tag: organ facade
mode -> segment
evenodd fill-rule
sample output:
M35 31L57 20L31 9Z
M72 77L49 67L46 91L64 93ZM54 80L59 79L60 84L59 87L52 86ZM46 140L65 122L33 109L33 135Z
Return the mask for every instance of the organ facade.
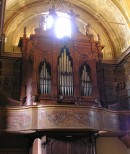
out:
M30 105L34 102L42 104L50 103L49 104L65 103L87 105L94 105L96 100L100 100L100 85L99 74L96 72L100 72L100 70L102 59L102 55L101 50L103 49L103 45L100 44L100 41L95 41L92 36L89 36L86 32L86 35L82 35L78 30L74 24L71 38L67 37L59 39L55 36L53 29L48 30L46 31L41 27L35 29L35 34L30 35L30 38L25 37L21 37L20 41L22 42L21 46L22 54L22 76L21 97L26 99L26 104Z

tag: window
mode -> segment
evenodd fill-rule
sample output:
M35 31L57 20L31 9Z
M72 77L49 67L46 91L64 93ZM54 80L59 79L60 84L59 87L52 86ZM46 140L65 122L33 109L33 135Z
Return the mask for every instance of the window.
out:
M49 14L47 15L45 15L44 23L42 23L42 25L44 24L44 30L51 29L53 29L57 38L62 39L60 38L69 37L70 39L71 35L71 31L72 25L71 18L67 13L59 12L55 12L55 8L53 7L49 10Z

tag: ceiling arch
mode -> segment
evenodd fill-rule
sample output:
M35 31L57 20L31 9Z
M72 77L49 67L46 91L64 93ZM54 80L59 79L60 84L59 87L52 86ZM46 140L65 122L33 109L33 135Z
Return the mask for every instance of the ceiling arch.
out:
M74 0L72 1L67 1L65 2L67 6L69 9L73 9L76 14L80 15L79 19L80 19L85 23L89 23L91 26L95 34L99 34L101 39L101 43L106 46L105 47L103 51L104 57L104 59L114 59L121 55L129 46L130 44L130 32L129 17L130 15L126 8L127 0L125 0L125 3L120 3L116 0L92 0L94 1L88 0ZM47 0L31 0L33 1L27 0L7 0L6 6L5 19L4 32L7 37L7 41L5 49L8 52L18 52L20 51L14 49L16 48L19 38L19 37L23 35L23 29L26 25L27 29L27 33L29 36L38 25L40 17L41 17L41 13L46 12L48 11L52 4L51 1ZM60 5L57 10L66 12L67 10L65 6L64 5ZM83 26L80 26L81 31L83 30Z

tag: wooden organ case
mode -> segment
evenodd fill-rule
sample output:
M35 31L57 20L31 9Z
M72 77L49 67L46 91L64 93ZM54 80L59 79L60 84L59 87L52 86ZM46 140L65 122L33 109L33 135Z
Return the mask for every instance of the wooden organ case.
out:
M101 51L103 47L100 43L100 41L94 41L93 36L86 32L86 35L82 35L77 29L73 27L73 32L71 38L58 39L55 35L52 29L45 31L40 27L35 29L35 34L31 34L30 38L26 37L26 29L24 32L24 36L20 39L21 44L22 54L22 76L21 93L21 97L26 105L40 105L38 104L47 105L55 105L55 107L59 105L77 105L95 105L95 100L100 100L100 92L99 94L100 84L99 79L100 75L98 74L97 68L100 69L100 64L102 60L102 55ZM94 154L94 149L93 151L95 145L93 141L93 131L90 131L84 132L85 134L80 133L83 131L79 130L78 132L72 132L68 130L62 130L59 135L58 131L49 134L48 138L45 142L43 138L45 137L41 138L43 148L42 153L53 154L51 153L64 154L81 154L85 153Z
M41 28L37 28L34 35L33 33L30 38L24 37L22 39L23 44L22 51L23 56L22 75L21 97L27 97L26 101L27 105L32 105L33 102L35 102L43 104L62 103L88 105L93 105L96 99L100 100L99 88L98 80L97 67L101 62L102 56L101 49L103 48L98 41L94 41L93 38L89 38L87 35L85 36L79 33L73 34L72 38L65 38L61 40L52 35L52 31L47 32L42 30Z

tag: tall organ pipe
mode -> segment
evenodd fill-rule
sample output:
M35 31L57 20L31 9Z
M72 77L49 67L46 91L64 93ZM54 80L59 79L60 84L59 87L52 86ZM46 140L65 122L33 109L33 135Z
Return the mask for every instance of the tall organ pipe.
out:
M81 75L81 94L84 96L90 96L92 93L92 85L87 69L85 64L83 67L83 69Z
M50 73L48 69L47 68L47 63L45 62L43 62L43 64L41 68L40 77L40 90L41 94L46 94L50 93L51 87L51 77L49 73Z
M73 95L73 82L72 67L72 63L68 54L67 55L67 51L65 47L61 52L59 59L59 67L58 65L59 69L58 68L59 73L58 71L59 77L59 93L62 95L69 95L67 96Z

